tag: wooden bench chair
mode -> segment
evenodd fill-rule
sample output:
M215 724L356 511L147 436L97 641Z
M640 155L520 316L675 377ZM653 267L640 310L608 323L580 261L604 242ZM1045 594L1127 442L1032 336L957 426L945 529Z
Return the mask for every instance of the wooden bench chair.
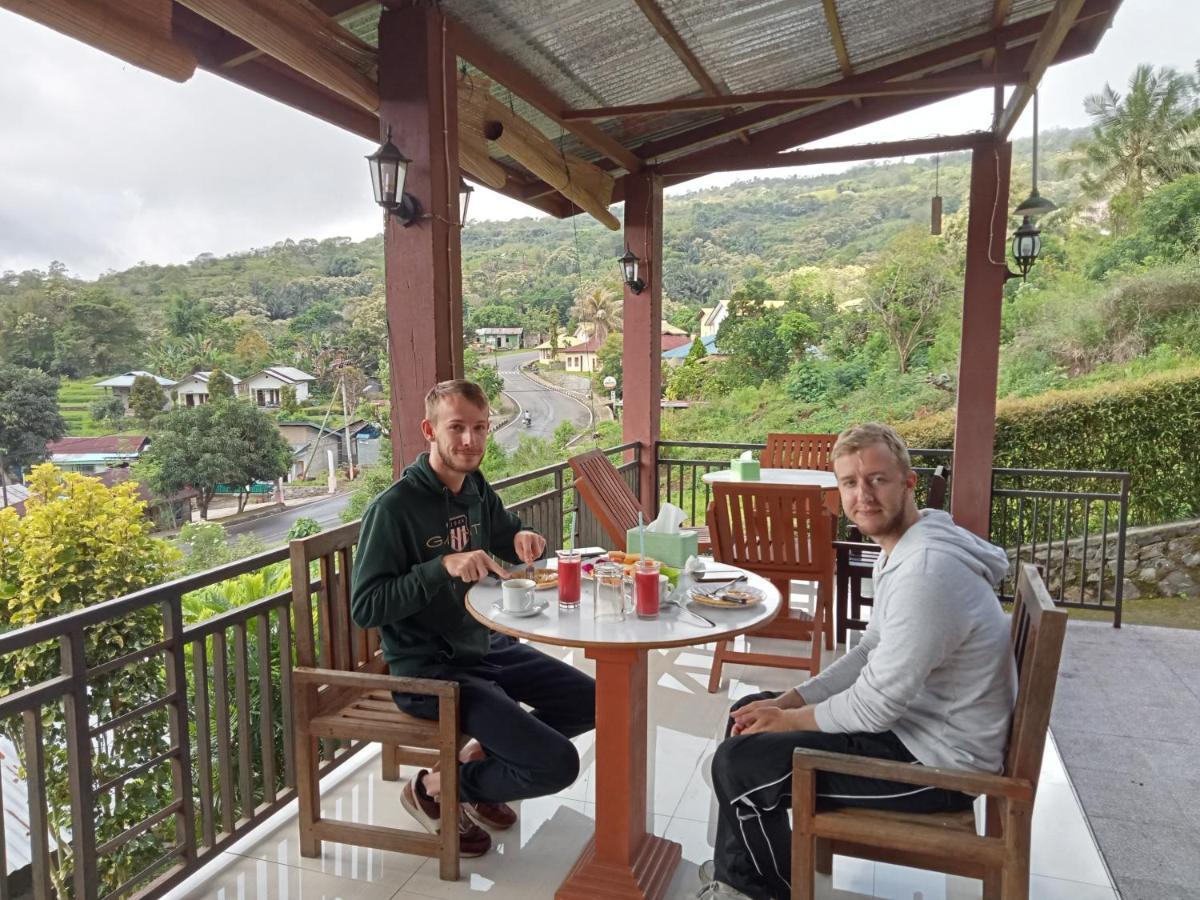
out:
M719 482L713 484L714 497L708 509L714 559L755 572L773 582L784 598L778 615L769 623L749 632L747 636L782 638L810 642L810 652L803 656L734 651L732 641L718 641L707 690L714 692L719 688L723 663L731 662L807 670L815 675L820 671L823 635L832 644L832 587L833 575L832 524L820 487ZM789 609L790 580L811 580L818 584L817 600L812 618Z
M809 434L769 433L767 437L766 446L760 457L760 463L763 468L790 468L832 471L831 453L837 434Z
M638 526L638 516L642 506L617 469L602 450L592 450L570 458L568 462L574 473L574 486L580 497L599 522L611 544L610 549L626 551L627 531ZM698 534L698 548L701 553L708 553L711 548L708 526L685 528Z
M873 598L863 594L863 581L871 579L874 565L880 554L878 545L863 541L861 533L854 527L850 527L847 541L834 541L836 564L835 591L837 612L835 643L845 643L848 628L864 629L868 623L862 614L862 607L873 607ZM925 508L944 509L947 486L946 469L938 465L930 477Z
M839 755L799 748L794 752L792 897L807 900L814 897L814 872L831 873L833 853L982 879L984 900L1025 900L1029 892L1031 821L1067 620L1067 613L1056 609L1033 565L1022 563L1012 616L1012 646L1018 669L1018 690L1002 775L997 775L914 765L863 757ZM977 835L973 810L957 814L905 814L855 808L816 810L815 779L818 770L956 790L986 796L986 834Z
M383 745L383 779L398 781L400 763L430 767L440 765L442 810L458 810L458 752L462 742L458 714L459 685L455 682L391 676L382 655L378 631L355 626L349 613L353 553L360 525L356 522L290 542L296 646L294 731L301 856L318 858L324 840L439 858L440 878L457 881L460 873L457 813L449 814L440 834L324 819L321 814L318 770L322 740L377 741ZM395 707L393 691L438 696L440 718L428 721L407 715ZM316 561L319 568L319 586L314 595L310 588L310 565Z

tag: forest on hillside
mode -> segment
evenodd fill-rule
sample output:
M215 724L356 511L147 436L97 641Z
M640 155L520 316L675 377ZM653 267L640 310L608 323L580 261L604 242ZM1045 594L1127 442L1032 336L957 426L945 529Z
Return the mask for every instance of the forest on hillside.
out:
M905 422L936 414L953 404L959 352L969 155L960 153L854 167L841 173L806 177L768 177L668 197L664 213L664 316L695 334L700 308L724 302L733 310L717 337L722 359L703 360L700 348L664 380L668 396L693 402L692 408L663 418L667 437L754 440L771 430L835 430L866 417ZM1093 126L1041 134L1039 189L1060 207L1041 219L1043 253L1027 278L1006 285L999 388L1001 396L1026 397L1066 387L1108 384L1197 365L1200 342L1200 75L1143 65L1126 85L1106 86L1085 101ZM271 362L298 366L317 376L317 396L328 395L339 369L387 381L381 237L357 242L338 238L293 240L225 257L202 254L184 265L140 265L84 282L63 267L0 274L0 364L37 369L78 384L138 367L173 379L214 367L241 376ZM582 322L609 333L597 377L620 376L620 236L582 215L566 222L543 217L468 224L462 233L466 334L484 325L521 325L541 332ZM1010 208L1031 188L1030 140L1015 141ZM942 233L930 235L930 200L935 191L945 200ZM516 461L497 451L489 459L505 470Z

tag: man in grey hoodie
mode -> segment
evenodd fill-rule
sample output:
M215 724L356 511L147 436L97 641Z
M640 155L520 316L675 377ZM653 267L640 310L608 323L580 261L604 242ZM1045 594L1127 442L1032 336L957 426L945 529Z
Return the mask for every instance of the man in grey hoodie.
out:
M944 511L918 510L913 496L916 479L904 441L889 426L868 423L841 433L831 453L845 515L883 549L873 572L874 608L868 627L856 647L817 676L786 692L757 694L743 699L732 710L726 740L718 747L711 769L719 810L714 863L701 867L702 898L784 898L790 896L790 829L786 810L790 803L792 750L799 747L992 773L1000 772L1016 689L1016 675L1007 619L995 591L1009 564L1003 551L956 525ZM974 798L960 792L818 772L817 793L823 804L924 812L968 809Z

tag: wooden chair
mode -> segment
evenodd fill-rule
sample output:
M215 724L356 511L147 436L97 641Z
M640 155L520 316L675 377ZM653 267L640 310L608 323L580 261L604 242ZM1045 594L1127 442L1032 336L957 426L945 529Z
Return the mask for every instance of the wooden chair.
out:
M1018 690L1002 775L985 774L799 749L794 752L792 897L806 900L813 898L815 870L829 874L834 853L983 879L985 900L1025 900L1029 895L1031 820L1066 626L1067 613L1056 609L1033 565L1022 563L1012 616L1012 646L1018 669ZM851 808L817 812L814 781L817 771L836 772L986 795L987 810L985 835L977 834L972 810L957 814L906 814Z
M791 468L832 471L831 453L837 434L805 434L771 433L767 435L766 447L760 457L761 466L765 468Z
M567 460L575 475L574 485L581 498L596 518L611 542L611 549L626 550L627 531L638 526L638 516L643 508L617 469L602 450L591 450ZM711 550L709 528L703 526L684 529L698 534L698 549L702 554Z
M837 610L835 643L846 642L848 628L864 629L868 623L862 615L862 607L873 607L873 598L863 594L863 582L871 578L874 565L880 554L878 545L863 541L861 533L854 527L850 527L847 541L834 541L836 563L835 593ZM943 510L947 489L946 469L938 465L930 477L927 496L926 508Z
M821 670L822 635L832 649L832 586L833 574L832 525L819 487L719 482L713 485L714 497L708 508L714 559L755 572L772 581L785 599L777 617L748 635L810 641L810 654L802 656L733 651L731 641L718 641L707 689L714 693L720 685L722 667L725 661L806 670L815 675ZM789 609L790 580L814 580L819 588L812 618Z
M350 592L353 549L359 536L358 522L290 542L297 663L292 674L295 696L294 732L301 856L318 857L324 840L439 858L442 880L459 879L458 790L458 752L461 742L458 714L459 685L455 682L391 676L382 655L377 630L359 628L350 618ZM330 820L321 817L319 785L320 744L322 740L379 741L383 746L383 779L398 781L400 763L429 767L440 764L442 810L454 810L441 834ZM433 695L439 698L439 719L427 720L410 716L397 709L391 692ZM309 564L318 562L320 580L314 606Z

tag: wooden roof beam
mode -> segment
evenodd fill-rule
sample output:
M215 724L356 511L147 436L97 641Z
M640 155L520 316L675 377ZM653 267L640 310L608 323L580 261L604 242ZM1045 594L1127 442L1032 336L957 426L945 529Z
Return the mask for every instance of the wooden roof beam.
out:
M822 0L823 9L837 60L841 71L844 77L849 77L854 74L836 7L836 0ZM855 97L853 101L855 106L860 106L860 97Z
M712 78L678 31L655 0L635 0L644 15L668 46L680 60L707 96L716 97L730 93L727 85L718 83ZM748 144L748 135L744 132L739 132L739 140Z
M990 23L991 31L997 31L1003 27L1010 11L1012 0L994 0ZM982 65L985 70L991 70L996 62L998 55L997 50L994 48L985 52L982 59Z
M1017 74L971 74L955 76L937 76L899 81L883 81L856 79L852 81L840 81L822 87L715 96L686 98L635 105L572 110L563 112L564 119L592 119L766 104L785 104L808 105L815 101L901 94L925 94L989 88L998 83L1021 83L1026 76Z
M994 142L994 136L989 130L954 135L874 143L799 150L767 155L754 155L726 162L721 171L739 171L878 159L966 150ZM689 172L685 165L666 164L663 173L681 177L679 181L709 173L703 171Z
M994 123L994 130L999 141L1006 141L1020 116L1036 90L1046 70L1053 62L1084 7L1085 0L1059 0L1050 14L1025 65L1028 80L1014 91L1003 111Z
M176 0L182 5L294 69L301 74L365 109L373 112L379 109L379 87L335 49L331 44L342 40L340 36L320 27L315 20L306 28L294 18L283 19L280 15L284 4L279 0ZM337 27L338 31L352 40L352 36ZM341 45L349 47L351 42L345 40Z
M234 67L262 56L264 52L232 35L226 35L222 49L217 52L218 60L215 65L223 67ZM334 19L351 14L376 5L375 0L299 0L309 10Z
M640 171L643 166L641 159L591 122L566 121L559 113L567 104L526 69L516 62L493 48L460 22L447 16L446 21L448 35L456 53L483 72L486 76L503 85L554 121L596 152L630 172Z
M872 70L868 76L873 80L884 80L916 75L929 71L940 70L955 64L978 59L980 55L999 41L1008 46L1037 36L1049 16L1039 16L1013 23L995 34L986 33L967 38L909 59L900 61ZM759 128L769 125L781 127L803 111L786 105L768 104L673 136L643 143L635 149L646 163L657 163L688 151L699 152L699 148L710 146L745 128ZM1094 20L1098 23L1110 19L1120 0L1086 0L1085 8L1076 21Z
M194 54L173 40L167 28L160 32L154 30L124 3L107 0L0 0L0 6L140 68L177 82L186 82L193 74L198 63ZM170 19L170 0L161 0L160 4L168 23Z

